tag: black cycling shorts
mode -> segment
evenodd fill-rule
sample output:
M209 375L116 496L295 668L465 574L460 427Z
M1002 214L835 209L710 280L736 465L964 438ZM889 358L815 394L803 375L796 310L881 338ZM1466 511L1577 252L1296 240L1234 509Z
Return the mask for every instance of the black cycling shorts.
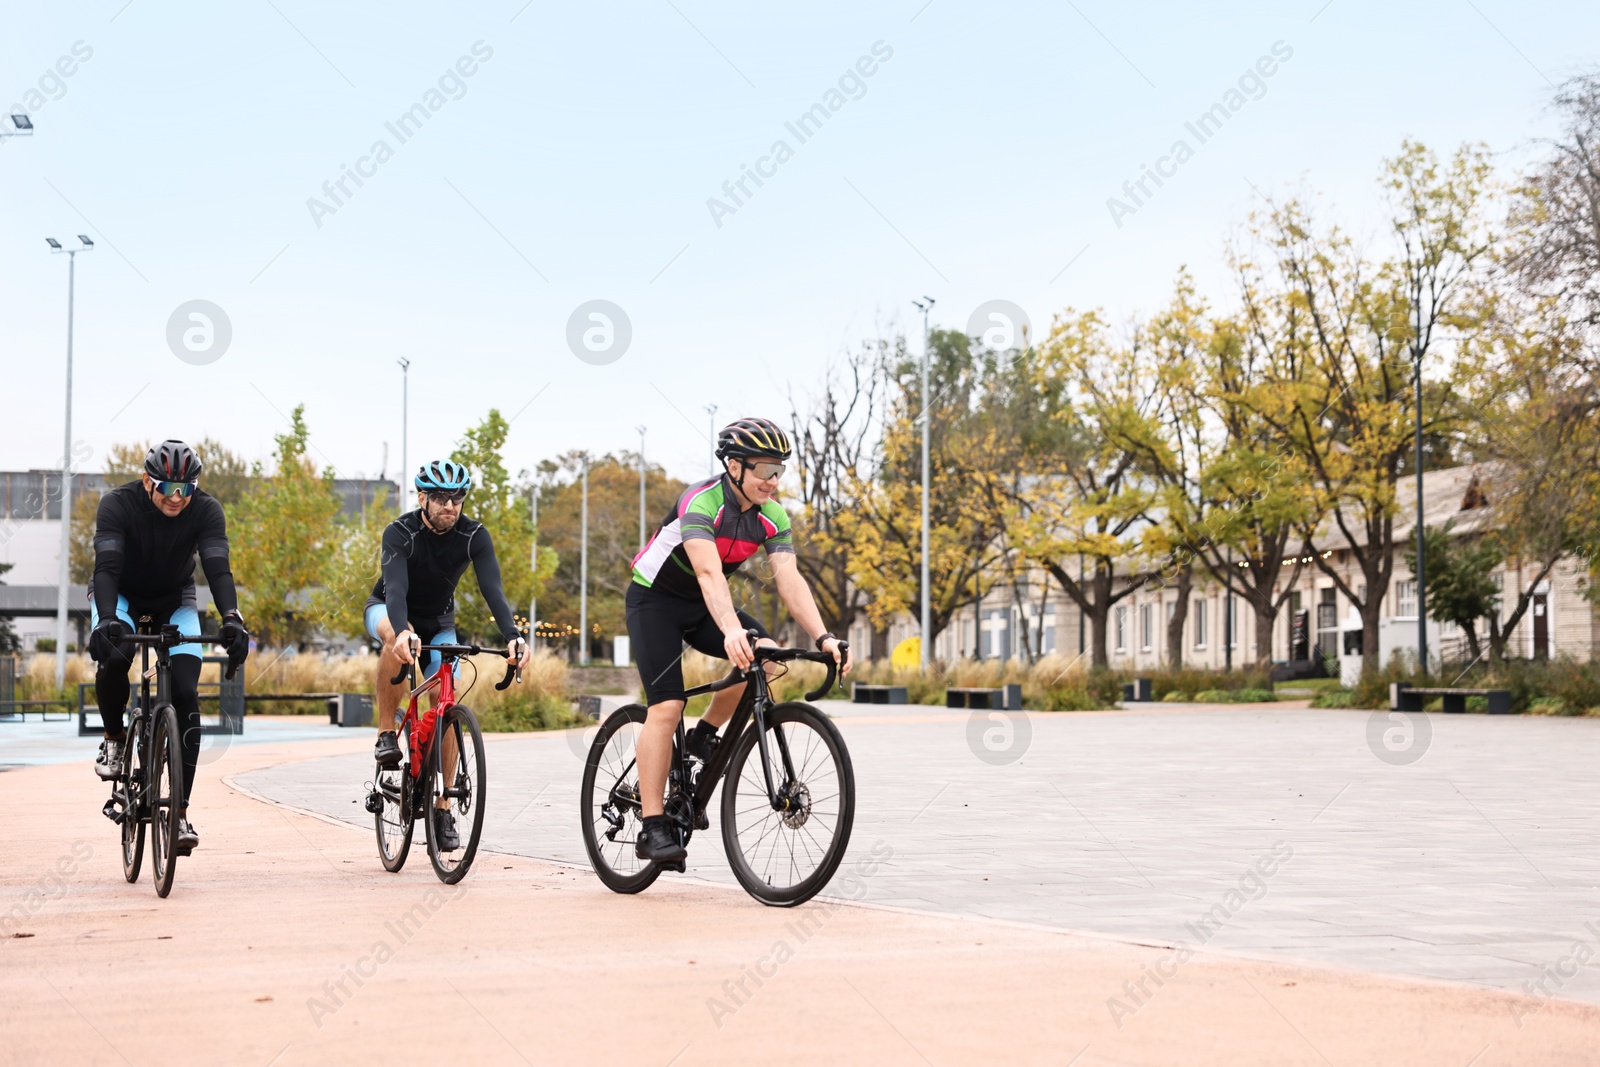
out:
M636 583L630 583L626 595L626 619L633 657L639 669L647 705L685 698L681 661L685 644L709 656L726 659L724 636L704 602L653 591ZM736 614L744 627L757 630L763 638L770 637L765 627L751 615L739 610Z

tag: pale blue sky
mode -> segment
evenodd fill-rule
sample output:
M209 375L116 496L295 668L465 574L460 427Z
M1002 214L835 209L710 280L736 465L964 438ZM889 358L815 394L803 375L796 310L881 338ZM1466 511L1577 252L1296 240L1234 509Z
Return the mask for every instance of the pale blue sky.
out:
M1116 319L1160 305L1180 264L1191 264L1208 294L1227 299L1219 249L1259 189L1317 188L1348 223L1375 241L1375 173L1404 136L1447 150L1466 139L1487 141L1510 174L1552 124L1544 105L1551 83L1599 63L1600 7L1501 0L1398 5L1348 0L1223 5L923 2L771 5L674 0L558 5L542 0L442 4L101 0L11 5L0 41L0 97L18 103L43 79L51 96L33 115L37 135L0 142L0 349L10 401L0 429L0 468L50 466L60 455L67 264L42 239L88 233L100 248L79 260L74 433L96 451L131 438L219 436L250 456L264 455L292 405L303 400L320 456L347 475L399 468L400 356L412 359L411 463L442 452L492 405L515 414L509 459L520 468L570 448L631 449L647 423L650 456L685 478L705 471L704 406L779 417L847 345L911 319L910 297L934 295L937 325L958 326L986 299L1014 300L1043 328L1064 307L1102 306ZM1250 100L1120 229L1105 204L1280 41L1293 52ZM620 304L632 321L632 346L609 366L581 362L566 346L567 319L579 304L596 297ZM180 363L165 343L168 316L193 298L216 302L232 320L231 348L209 366ZM804 145L784 129L880 43L891 55ZM480 43L492 52L404 145L386 129ZM719 228L705 203L782 138L795 153ZM306 204L382 138L394 152L319 228ZM93 54L65 78L49 74L80 40Z

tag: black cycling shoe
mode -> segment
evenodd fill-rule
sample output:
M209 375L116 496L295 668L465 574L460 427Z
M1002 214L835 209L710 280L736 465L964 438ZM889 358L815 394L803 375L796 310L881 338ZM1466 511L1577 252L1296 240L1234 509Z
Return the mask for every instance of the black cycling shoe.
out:
M124 756L125 738L104 738L101 744L94 768L96 774L103 780L115 780L121 776L123 769L122 763Z
M174 841L174 854L178 856L190 856L199 843L199 835L186 817L180 817L178 832Z
M396 731L381 731L378 736L375 748L375 757L378 764L386 769L392 769L398 767L401 762L402 754L397 741Z
M435 835L438 851L443 852L451 852L461 848L461 844L452 813L447 810L435 809L434 817L435 821Z
M666 866L682 863L687 855L686 849L678 841L671 825L664 821L648 823L641 828L636 844L636 857Z

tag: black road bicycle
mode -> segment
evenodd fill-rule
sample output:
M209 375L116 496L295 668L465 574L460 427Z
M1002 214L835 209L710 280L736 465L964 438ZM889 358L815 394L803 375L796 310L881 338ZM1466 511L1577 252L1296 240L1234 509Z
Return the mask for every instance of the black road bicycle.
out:
M855 789L851 760L841 735L827 716L806 702L773 703L765 664L802 660L825 664L828 678L804 700L816 700L834 686L837 666L829 653L757 646L753 667L686 691L687 697L716 692L745 681L750 682L718 745L704 767L685 753L685 724L678 722L664 810L685 846L696 829L708 829L711 797L719 780L726 774L720 816L723 843L734 875L751 896L770 906L794 906L811 898L826 885L843 859L853 824ZM650 886L668 866L636 858L635 843L642 827L636 756L637 738L648 714L644 705L623 706L606 719L590 746L581 786L582 831L587 852L602 883L617 893L634 894ZM686 867L680 860L669 867L681 873Z
M152 873L158 895L165 899L172 889L177 858L175 844L183 811L184 777L180 730L176 711L171 702L170 649L181 644L204 641L204 637L180 634L177 626L169 623L153 631L150 616L141 616L137 632L123 639L140 646L140 695L128 728L121 775L113 780L111 796L102 812L120 826L123 869L127 882L137 882L141 869L148 826L151 840ZM238 668L230 664L225 675L231 680ZM152 648L157 658L154 667L149 663ZM155 681L154 702L151 697L151 679Z
M448 885L463 879L473 862L481 833L486 795L486 762L481 731L473 711L456 701L455 668L459 657L488 653L508 655L510 650L458 644L424 644L418 653L439 652L440 668L420 686L415 685L416 665L407 663L391 681L392 686L408 680L411 690L405 715L396 728L403 761L394 769L377 764L365 807L374 817L380 859L386 871L399 872L406 861L416 820L424 818L428 854L437 877ZM434 814L438 800L447 801L446 811L466 826L461 832L461 848L449 851L440 850ZM419 697L437 688L437 705L418 715ZM505 690L522 673L513 661L496 689Z

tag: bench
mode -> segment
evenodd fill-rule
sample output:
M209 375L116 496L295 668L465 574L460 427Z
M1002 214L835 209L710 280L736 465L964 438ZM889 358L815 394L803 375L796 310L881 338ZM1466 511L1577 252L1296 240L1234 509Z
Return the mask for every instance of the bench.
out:
M26 722L26 716L31 713L39 713L41 721L71 721L71 702L66 700L9 700L0 702L0 723L18 721ZM51 708L60 708L57 719L51 720Z
M882 685L854 683L852 687L852 702L860 704L877 704L900 705L908 704L908 692L906 686Z
M1147 702L1153 700L1153 680L1148 678L1137 678L1133 681L1122 685L1123 701L1143 701Z
M946 694L946 705L950 708L961 708L1020 711L1022 707L1022 688L1020 684L1012 684L997 688L948 688Z
M1396 682L1390 685L1390 711L1422 711L1427 697L1438 696L1442 698L1443 711L1447 713L1465 713L1467 696L1483 696L1487 698L1489 714L1512 714L1511 696L1508 690L1480 688L1413 687L1406 683Z

